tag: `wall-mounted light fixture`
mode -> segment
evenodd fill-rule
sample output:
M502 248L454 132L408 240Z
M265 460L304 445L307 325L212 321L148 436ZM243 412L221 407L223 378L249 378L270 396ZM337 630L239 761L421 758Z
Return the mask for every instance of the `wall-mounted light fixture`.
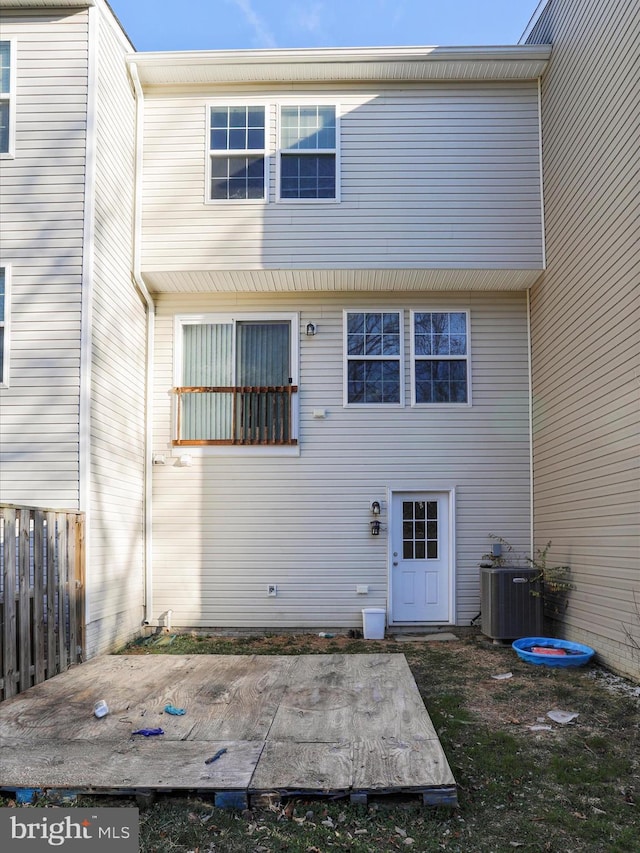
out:
M315 336L317 332L317 325L311 322L306 325L306 335L309 336Z
M381 514L381 506L379 501L375 500L371 502L370 507L371 511L374 516L377 516Z
M371 532L371 536L379 536L381 527L381 522L377 519L370 522Z

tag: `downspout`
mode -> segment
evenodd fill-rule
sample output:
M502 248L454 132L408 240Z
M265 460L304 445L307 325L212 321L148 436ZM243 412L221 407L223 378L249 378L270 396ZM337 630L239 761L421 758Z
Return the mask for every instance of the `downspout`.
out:
M535 551L534 540L534 464L533 441L533 383L531 325L531 288L529 287L526 292L527 300L527 339L528 361L529 408L529 473L530 527L530 554L534 555Z
M527 324L528 358L529 408L530 500L530 555L535 553L535 518L534 453L534 394L533 381L531 303L532 287L528 287L527 292ZM542 109L542 97L541 78L538 77L537 85L538 107L539 161L540 199L541 233L542 261L543 276L547 266L546 249L546 238L544 191L543 144ZM542 2L539 8L543 6Z
M96 129L98 40L98 11L92 3L87 10L87 30L88 52L84 198L81 299L80 362L78 426L78 510L85 514L85 532L84 553L85 569L84 614L85 626L90 623L91 596L89 586L92 577L86 572L90 565L91 537L91 417L93 342L93 288L95 232ZM82 640L84 648L78 650L78 654L86 654L86 633Z
M143 137L144 113L144 97L136 63L130 62L128 67L136 98L136 131L134 170L133 252L133 277L135 285L145 304L147 320L146 329L145 412L144 489L144 624L149 625L152 620L152 595L153 591L152 560L152 460L153 400L153 366L154 352L155 306L141 272L142 191Z

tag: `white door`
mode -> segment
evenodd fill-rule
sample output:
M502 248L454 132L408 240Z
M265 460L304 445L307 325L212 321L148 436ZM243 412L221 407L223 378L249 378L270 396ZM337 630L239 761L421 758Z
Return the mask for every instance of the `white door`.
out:
M432 492L398 492L392 494L391 541L391 599L392 623L404 623L450 622L449 494Z

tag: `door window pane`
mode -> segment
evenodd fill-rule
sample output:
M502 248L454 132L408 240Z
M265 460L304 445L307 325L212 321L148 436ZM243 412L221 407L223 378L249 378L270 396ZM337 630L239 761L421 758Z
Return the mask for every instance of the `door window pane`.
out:
M438 559L438 506L437 501L402 501L402 543L403 559Z

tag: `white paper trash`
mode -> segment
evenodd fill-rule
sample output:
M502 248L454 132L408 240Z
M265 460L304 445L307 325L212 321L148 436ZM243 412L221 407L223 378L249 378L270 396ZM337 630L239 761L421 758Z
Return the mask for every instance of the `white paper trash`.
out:
M363 631L364 639L384 639L385 629L385 622L386 612L384 608L366 608L362 610L363 622Z

